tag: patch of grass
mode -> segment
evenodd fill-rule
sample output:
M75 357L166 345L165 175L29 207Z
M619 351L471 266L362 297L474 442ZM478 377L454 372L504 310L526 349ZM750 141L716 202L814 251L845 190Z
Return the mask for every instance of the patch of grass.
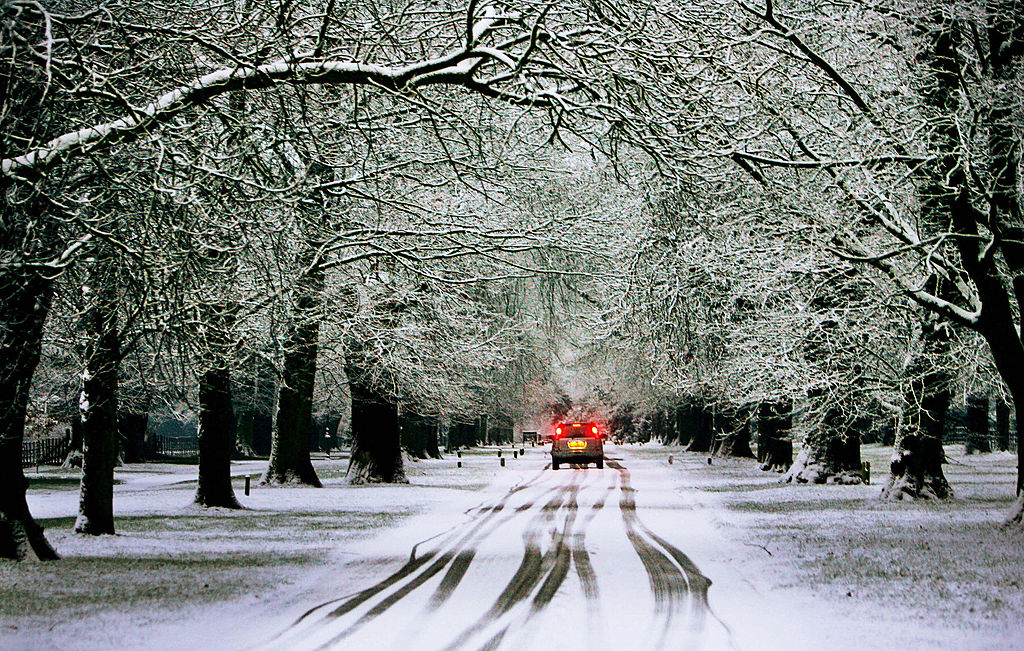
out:
M78 490L80 486L81 480L80 476L67 476L48 475L44 476L32 476L28 477L28 490L40 490L45 489L56 490ZM112 482L116 485L123 484L123 481L116 479Z
M866 445L863 458L872 460L874 487L761 485L756 469L751 471L746 484L731 476L703 489L715 493L732 515L726 528L746 544L770 550L769 576L774 586L810 589L828 599L842 600L845 608L864 617L932 621L969 630L991 627L1008 630L1018 626L1024 603L1024 531L1003 529L998 525L1012 501L1013 459L1008 455L983 455L964 459L954 446L947 450L951 463L944 468L957 498L943 501L881 502L878 484L884 481L891 449Z
M30 625L43 618L50 622L87 617L101 611L117 611L140 607L162 611L175 610L184 606L232 599L242 594L272 587L280 578L280 574L314 562L319 554L309 551L283 553L264 552L189 554L91 556L68 556L58 562L38 563L0 563L0 619Z

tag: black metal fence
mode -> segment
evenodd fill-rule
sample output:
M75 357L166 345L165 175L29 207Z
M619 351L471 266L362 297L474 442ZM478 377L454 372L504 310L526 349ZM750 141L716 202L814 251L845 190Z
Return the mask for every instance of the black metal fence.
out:
M27 439L23 440L22 447L22 467L27 467L41 465L62 465L69 451L70 441L69 437L47 437L49 438Z
M199 453L197 438L188 436L182 437L163 436L157 435L152 440L152 455L156 458L181 458L198 457Z

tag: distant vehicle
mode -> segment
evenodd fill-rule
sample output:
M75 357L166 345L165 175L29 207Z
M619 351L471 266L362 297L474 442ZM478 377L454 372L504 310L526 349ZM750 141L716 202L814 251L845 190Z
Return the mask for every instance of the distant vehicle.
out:
M562 463L581 464L585 466L593 461L598 469L604 468L603 445L603 437L597 424L592 423L563 423L556 425L551 447L552 469L557 471Z

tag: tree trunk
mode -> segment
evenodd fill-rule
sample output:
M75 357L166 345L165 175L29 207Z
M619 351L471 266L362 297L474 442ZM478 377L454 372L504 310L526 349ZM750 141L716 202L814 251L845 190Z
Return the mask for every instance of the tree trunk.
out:
M714 407L705 407L694 404L692 414L692 425L690 441L686 449L687 452L707 453L711 451L714 439L714 428L713 424L714 416Z
M118 431L122 454L125 463L139 463L146 461L145 437L148 426L149 414L136 412L126 413L124 406L119 403L118 426Z
M41 352L43 329L52 299L52 283L27 269L11 266L0 271L0 285L3 297L0 301L0 558L52 560L60 558L45 538L42 529L31 516L26 499L27 482L21 466L24 431L30 386ZM20 245L4 225L0 223L0 252L12 253L12 247ZM4 219L11 219L8 206L4 211Z
M438 447L437 426L436 418L422 416L412 413L400 416L400 429L403 448L413 457L418 459L441 458Z
M677 404L674 410L674 415L675 443L681 446L685 446L689 444L693 436L694 410L691 402L688 400L682 403Z
M943 499L952 497L952 492L942 470L942 464L946 461L942 445L948 409L951 399L951 375L932 360L939 360L939 365L950 353L950 333L948 327L933 316L925 316L922 333L923 349L908 365L906 374L909 378L902 418L887 481L881 492L882 499L891 500L922 497Z
M252 458L257 456L253 447L255 424L255 408L251 405L245 405L238 412L235 431L236 431L235 442L235 453L238 457L245 458Z
M205 507L242 508L235 496L231 482L231 460L235 439L230 370L224 365L205 370L200 378L199 391L199 429L198 436L199 458L199 478L194 503Z
M652 440L662 443L666 443L666 433L664 411L659 408L655 408L651 414L650 436Z
M83 463L78 514L74 527L74 532L91 535L114 534L113 501L114 466L117 460L118 425L118 372L120 361L120 337L117 327L118 292L115 262L102 245L96 255L89 281L89 286L83 288L86 308L83 318L86 335L86 367L83 373L83 385L79 404L83 443Z
M402 413L399 419L399 424L400 438L402 447L409 455L415 459L427 459L426 446L426 435L421 416L411 413Z
M982 307L973 328L986 340L998 371L1014 400L1015 415L1019 423L1024 415L1024 344L1017 326L1012 301L1015 297L1018 314L1024 305L1024 247L1016 243L1014 237L1020 227L1018 188L1006 185L1016 179L1020 144L1012 130L999 126L990 133L991 162L999 170L988 214L979 214L972 202L974 195L968 171L971 167L962 160L960 123L950 118L960 110L960 85L963 65L959 52L962 45L959 27L937 11L928 30L929 46L922 56L932 78L923 87L923 100L938 118L930 134L930 143L941 155L932 158L925 171L928 182L923 190L925 217L929 211L948 217L964 272L974 285ZM991 70L996 77L1014 74L1012 69L1021 52L1020 12L1003 3L988 3ZM1007 518L1008 523L1021 523L1024 500L1020 498L1024 489L1024 435L1018 426L1016 501ZM1013 299L1009 294L996 257L990 253L988 236L978 230L980 220L997 236L1000 251L1012 275ZM1002 121L1006 119L997 105L995 116Z
M261 480L262 484L284 484L295 483L318 487L322 486L310 460L310 447L312 419L312 402L317 364L320 311L324 284L324 271L314 264L315 249L310 249L301 261L307 270L296 282L295 290L296 302L292 325L285 343L283 384L280 389L277 414L268 469Z
M834 398L824 391L811 396L811 400L821 405L824 411L820 424L806 436L800 451L793 464L779 481L786 483L813 483L862 484L859 431L849 423L842 409L833 404Z
M82 438L81 421L76 404L75 413L72 417L72 421L70 429L70 442L67 454L62 465L63 469L82 468Z
M235 375L236 382L233 386L232 394L240 393L245 397L240 399L235 410L236 414L235 437L235 456L245 458L252 458L257 456L254 446L257 410L263 408L262 394L263 370L264 363L257 355L253 355L245 366L246 370L242 375Z
M997 435L996 440L998 451L1008 451L1011 431L1010 424L1010 407L1002 397L996 398L996 425Z
M728 457L754 458L754 454L750 446L751 435L750 424L750 408L740 408L731 411L723 421L723 430L721 434L721 441L716 450L716 455Z
M989 435L989 407L987 397L971 396L967 398L966 421L967 435L965 449L965 453L970 455L976 452L989 454L992 450Z
M352 399L352 420L351 425L353 442L349 467L346 476L346 482L355 485L369 483L408 483L404 470L398 421L397 406L383 393L365 385L358 370L350 367L348 374Z
M427 421L428 430L427 435L427 440L426 453L429 458L438 459L442 458L439 445L439 436L440 422L437 417L429 417Z
M761 469L765 471L784 472L789 469L793 462L793 446L791 437L792 423L792 401L788 397L771 402L761 403L758 408L758 452L757 459L761 464Z

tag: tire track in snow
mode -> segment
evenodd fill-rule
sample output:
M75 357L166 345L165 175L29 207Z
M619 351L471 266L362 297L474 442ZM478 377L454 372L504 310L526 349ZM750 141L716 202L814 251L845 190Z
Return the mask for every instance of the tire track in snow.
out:
M529 521L522 533L524 551L518 567L513 575L492 605L478 620L462 631L446 649L451 650L464 648L470 640L492 626L518 605L526 600L556 560L551 552L554 546L546 554L542 552L540 542L542 534L547 531L547 526L553 521L568 497L574 500L579 487L575 477L569 484L558 487L554 496ZM507 623L496 636L504 636Z
M543 475L543 471L526 481L513 487L495 504L476 508L472 519L450 531L417 543L412 549L409 560L395 572L376 584L353 595L329 601L313 607L298 618L291 626L276 637L270 644L277 644L310 632L310 628L322 628L329 625L332 620L340 619L389 589L412 577L409 582L374 606L358 620L319 648L327 647L355 632L369 621L381 614L445 567L449 561L468 550L475 552L478 542L503 523L515 517L515 513L508 514L494 523L495 517L504 510L511 498L518 493L534 486ZM418 556L419 547L441 536L445 536L438 548ZM515 511L531 508L534 502L527 502ZM441 552L451 541L457 539L451 550ZM486 533L481 534L480 529L493 522ZM421 575L415 573L426 565L427 567ZM470 532L459 535L466 527L470 527Z
M516 568L486 611L449 635L450 645L438 640L437 647L492 649L522 645L534 632L533 620L549 607L570 576L577 576L586 612L587 632L599 646L604 623L598 579L585 542L592 521L606 509L606 504L618 488L618 505L626 543L637 555L646 574L654 604L650 638L636 640L643 648L698 647L709 615L714 616L708 604L709 581L687 555L648 528L638 517L636 495L628 468L610 459L606 467L614 473L594 472L578 469L555 486L538 484L543 477L552 478L547 466L532 478L508 490L496 503L469 510L471 520L415 545L407 563L379 583L352 595L330 601L309 610L272 642L274 648L336 648L356 642L352 636L397 605L409 603L409 597L433 585L429 598L419 601L423 621L443 621L447 602L469 573L485 541L498 541L506 524L521 527L522 552ZM592 504L581 506L581 490L596 478L609 476ZM421 648L423 641L409 630L405 645L396 641L396 648ZM530 488L540 488L534 495L519 496L521 503L513 505L513 497ZM417 549L433 540L436 548L420 555ZM475 580L488 575L473 574Z
M687 639L674 642L673 647L681 645L697 647L709 612L708 593L711 582L683 552L652 532L639 519L636 512L636 489L632 487L630 473L623 465L611 460L607 465L619 473L621 493L619 505L627 537L644 566L655 601L655 620L660 630L655 632L656 640L651 644L651 648L665 648L669 645L668 636L678 630L675 618L689 606L685 632Z
M577 527L576 520L579 509L578 498L579 486L574 490L565 506L565 519L561 532L553 531L553 544L548 554L554 559L531 603L529 611L519 620L504 625L481 649L496 649L513 628L521 629L527 626L533 618L547 607L565 581L572 567L576 568L586 605L588 625L587 630L590 635L599 629L599 594L596 575L590 563L589 553L585 546L586 532L591 521L602 511L608 496L614 490L618 476L613 476L610 484L601 492L598 500L588 509ZM586 473L578 468L577 473ZM573 482L579 475L574 474ZM539 576L535 582L541 581Z

